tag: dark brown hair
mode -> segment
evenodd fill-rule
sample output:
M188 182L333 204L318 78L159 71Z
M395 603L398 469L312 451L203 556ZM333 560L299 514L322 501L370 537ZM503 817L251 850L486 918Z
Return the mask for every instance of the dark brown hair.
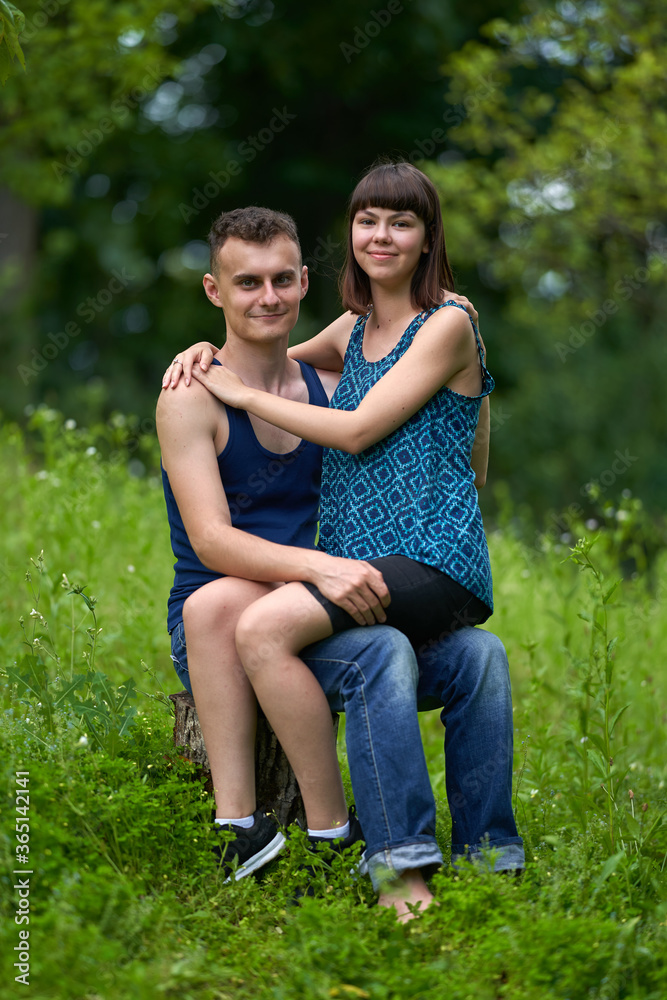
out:
M421 256L411 284L411 297L416 308L426 310L442 302L442 290L454 291L454 281L447 258L439 197L433 184L425 174L408 162L383 162L372 166L355 188L349 201L347 255L340 282L340 291L344 309L360 315L367 313L372 305L369 279L354 257L352 241L352 223L357 212L367 208L384 208L396 211L412 211L424 222L430 250Z
M284 213L257 206L251 206L222 213L212 224L208 237L211 273L216 273L218 253L229 238L236 238L250 243L265 244L280 236L286 237L295 243L301 256L301 250L296 225L292 217Z

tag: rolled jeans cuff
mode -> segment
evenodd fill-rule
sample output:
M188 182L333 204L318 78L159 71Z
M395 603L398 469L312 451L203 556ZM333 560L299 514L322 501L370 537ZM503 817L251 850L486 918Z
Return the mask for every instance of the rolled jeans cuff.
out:
M364 861L376 892L381 892L385 884L394 880L406 871L413 869L421 869L425 879L431 876L443 863L442 855L435 841L429 840L385 848L375 852L369 856L364 855Z
M471 847L464 845L453 845L452 850L451 863L454 868L460 870L465 863L472 863L496 872L519 869L523 869L525 865L525 857L522 838L514 838L510 840L497 841Z

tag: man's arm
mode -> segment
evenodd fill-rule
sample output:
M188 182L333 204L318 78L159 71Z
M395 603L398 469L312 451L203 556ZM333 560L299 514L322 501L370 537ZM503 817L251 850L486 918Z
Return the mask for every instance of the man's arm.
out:
M267 582L305 581L312 583L326 596L351 614L360 625L385 620L382 604L388 604L388 592L380 573L364 562L333 557L319 551L277 544L250 534L232 526L230 513L217 462L216 437L221 418L221 407L211 394L197 382L187 389L182 385L169 394L161 393L157 407L157 429L165 468L190 542L198 557L207 568L226 575Z

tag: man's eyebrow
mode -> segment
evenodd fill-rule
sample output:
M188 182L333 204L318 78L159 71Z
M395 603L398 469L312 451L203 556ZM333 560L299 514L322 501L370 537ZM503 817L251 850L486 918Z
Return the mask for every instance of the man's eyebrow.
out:
M234 277L231 279L235 282L240 282L246 280L259 280L261 276L251 273L239 273L232 276ZM286 276L296 276L296 269L292 268L286 268L272 274L272 279L274 280L279 277Z

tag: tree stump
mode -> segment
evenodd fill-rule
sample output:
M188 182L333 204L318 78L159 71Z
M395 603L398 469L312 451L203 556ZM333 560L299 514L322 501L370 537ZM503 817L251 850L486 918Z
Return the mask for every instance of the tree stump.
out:
M269 723L260 709L258 715L255 753L257 807L275 815L279 823L286 826L298 820L305 829L305 814L299 788L293 771ZM173 703L175 716L173 739L175 746L181 748L182 755L197 766L201 775L206 777L206 790L213 794L213 788L208 757L193 697L185 690L168 696ZM332 713L333 734L336 739L338 728L338 715Z

